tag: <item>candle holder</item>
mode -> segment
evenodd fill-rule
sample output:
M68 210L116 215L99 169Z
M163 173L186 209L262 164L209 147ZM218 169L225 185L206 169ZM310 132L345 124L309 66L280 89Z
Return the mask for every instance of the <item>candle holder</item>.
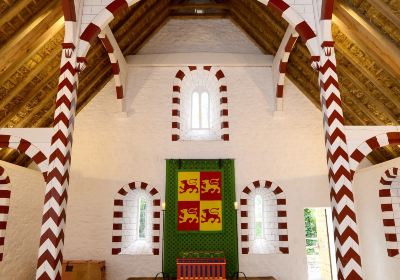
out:
M157 273L154 278L154 280L158 279L161 274L163 280L169 279L168 275L164 270L164 231L165 219L166 203L164 202L162 202L162 228L163 232L162 233L162 271Z
M239 266L239 251L238 240L235 241L237 241L236 244L237 252L236 250L237 256L236 271L233 275L233 279L239 279L239 275L243 275L243 277L247 280L247 277L245 273L240 271ZM234 203L234 206L236 218L235 220L236 224L236 228L237 226L238 218L239 204L236 200Z

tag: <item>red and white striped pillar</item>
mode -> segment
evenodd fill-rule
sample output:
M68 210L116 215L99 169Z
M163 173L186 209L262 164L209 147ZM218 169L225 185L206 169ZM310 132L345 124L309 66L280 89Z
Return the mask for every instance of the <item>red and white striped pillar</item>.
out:
M61 279L62 260L63 260L62 251L64 243L64 231L66 219L67 189L69 182L69 175L71 155L72 138L77 99L78 67L74 41L76 33L76 22L74 0L63 0L63 4L65 23L65 34L61 59L60 70L60 74L53 127L53 138L52 136L47 177L39 250L36 277L37 280L49 279L52 280L57 280Z
M36 279L61 279L62 252L64 240L64 231L66 214L65 210L67 202L67 189L69 182L69 175L71 155L72 137L77 98L76 99L77 79L78 81L76 66L77 65L75 52L73 49L71 56L67 58L66 53L72 49L66 50L65 45L62 53L60 74L54 119L54 131L51 143L48 172L41 231L39 252ZM71 47L72 42L67 45Z
M0 263L3 259L5 239L6 236L5 236L7 225L9 209L11 192L10 181L9 177L6 172L4 168L0 166Z
M320 88L323 117L323 123L325 135L325 142L327 153L327 160L329 172L329 182L331 187L331 191L330 195L332 208L338 276L338 280L359 280L363 279L357 225L352 187L352 177L350 167L348 149L344 127L344 119L342 107L342 103L339 89L338 76L336 70L336 61L331 29L331 23L333 7L333 0L324 0L321 13L322 49L320 60L319 71Z

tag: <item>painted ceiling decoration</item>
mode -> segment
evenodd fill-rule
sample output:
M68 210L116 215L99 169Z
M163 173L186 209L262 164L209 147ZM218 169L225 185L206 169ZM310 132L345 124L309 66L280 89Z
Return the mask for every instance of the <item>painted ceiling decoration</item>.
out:
M346 125L400 125L400 0L335 0L333 30L340 83ZM59 72L61 49L64 33L62 8L60 0L0 0L0 127L14 128L33 127L52 127ZM123 55L135 55L147 41L171 18L184 19L229 18L245 32L266 54L275 55L279 47L288 25L275 10L266 7L255 0L148 0L142 1L123 12L109 24ZM88 103L113 76L109 55L97 37L87 56L87 68L80 74L78 94L78 113ZM286 75L308 98L314 105L320 108L320 94L317 83L317 74L310 66L310 55L305 45L298 39L289 58ZM371 163L378 163L400 156L400 148L395 146L381 148L368 156ZM25 155L9 149L0 149L0 159L23 166L27 166L32 162Z

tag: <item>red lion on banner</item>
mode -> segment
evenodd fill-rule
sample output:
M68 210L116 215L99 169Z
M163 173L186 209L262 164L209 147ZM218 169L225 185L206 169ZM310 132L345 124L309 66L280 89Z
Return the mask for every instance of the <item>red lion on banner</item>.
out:
M188 183L188 180L182 180L181 183L183 183L183 186L180 186L179 189L179 193L187 193L185 192L192 193L198 193L199 191L197 187L197 179L190 179Z
M219 212L219 208L213 208L209 209L203 209L202 212L205 213L201 216L202 220L201 222L204 223L209 221L212 223L216 222L218 220L217 224L218 223L221 223L220 213Z

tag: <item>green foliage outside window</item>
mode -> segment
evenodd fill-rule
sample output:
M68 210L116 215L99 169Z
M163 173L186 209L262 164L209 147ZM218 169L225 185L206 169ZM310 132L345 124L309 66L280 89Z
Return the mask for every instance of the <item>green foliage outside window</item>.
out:
M256 222L255 225L255 235L256 239L262 239L263 237L262 222Z
M261 195L256 195L254 199L255 207L255 238L258 239L263 239L263 201Z
M146 218L146 213L147 203L145 198L140 198L139 201L139 238L141 239L143 239L147 236L145 236Z
M306 234L306 247L307 255L317 255L318 253L318 246L317 233L316 220L313 209L306 208L304 211L305 226Z

